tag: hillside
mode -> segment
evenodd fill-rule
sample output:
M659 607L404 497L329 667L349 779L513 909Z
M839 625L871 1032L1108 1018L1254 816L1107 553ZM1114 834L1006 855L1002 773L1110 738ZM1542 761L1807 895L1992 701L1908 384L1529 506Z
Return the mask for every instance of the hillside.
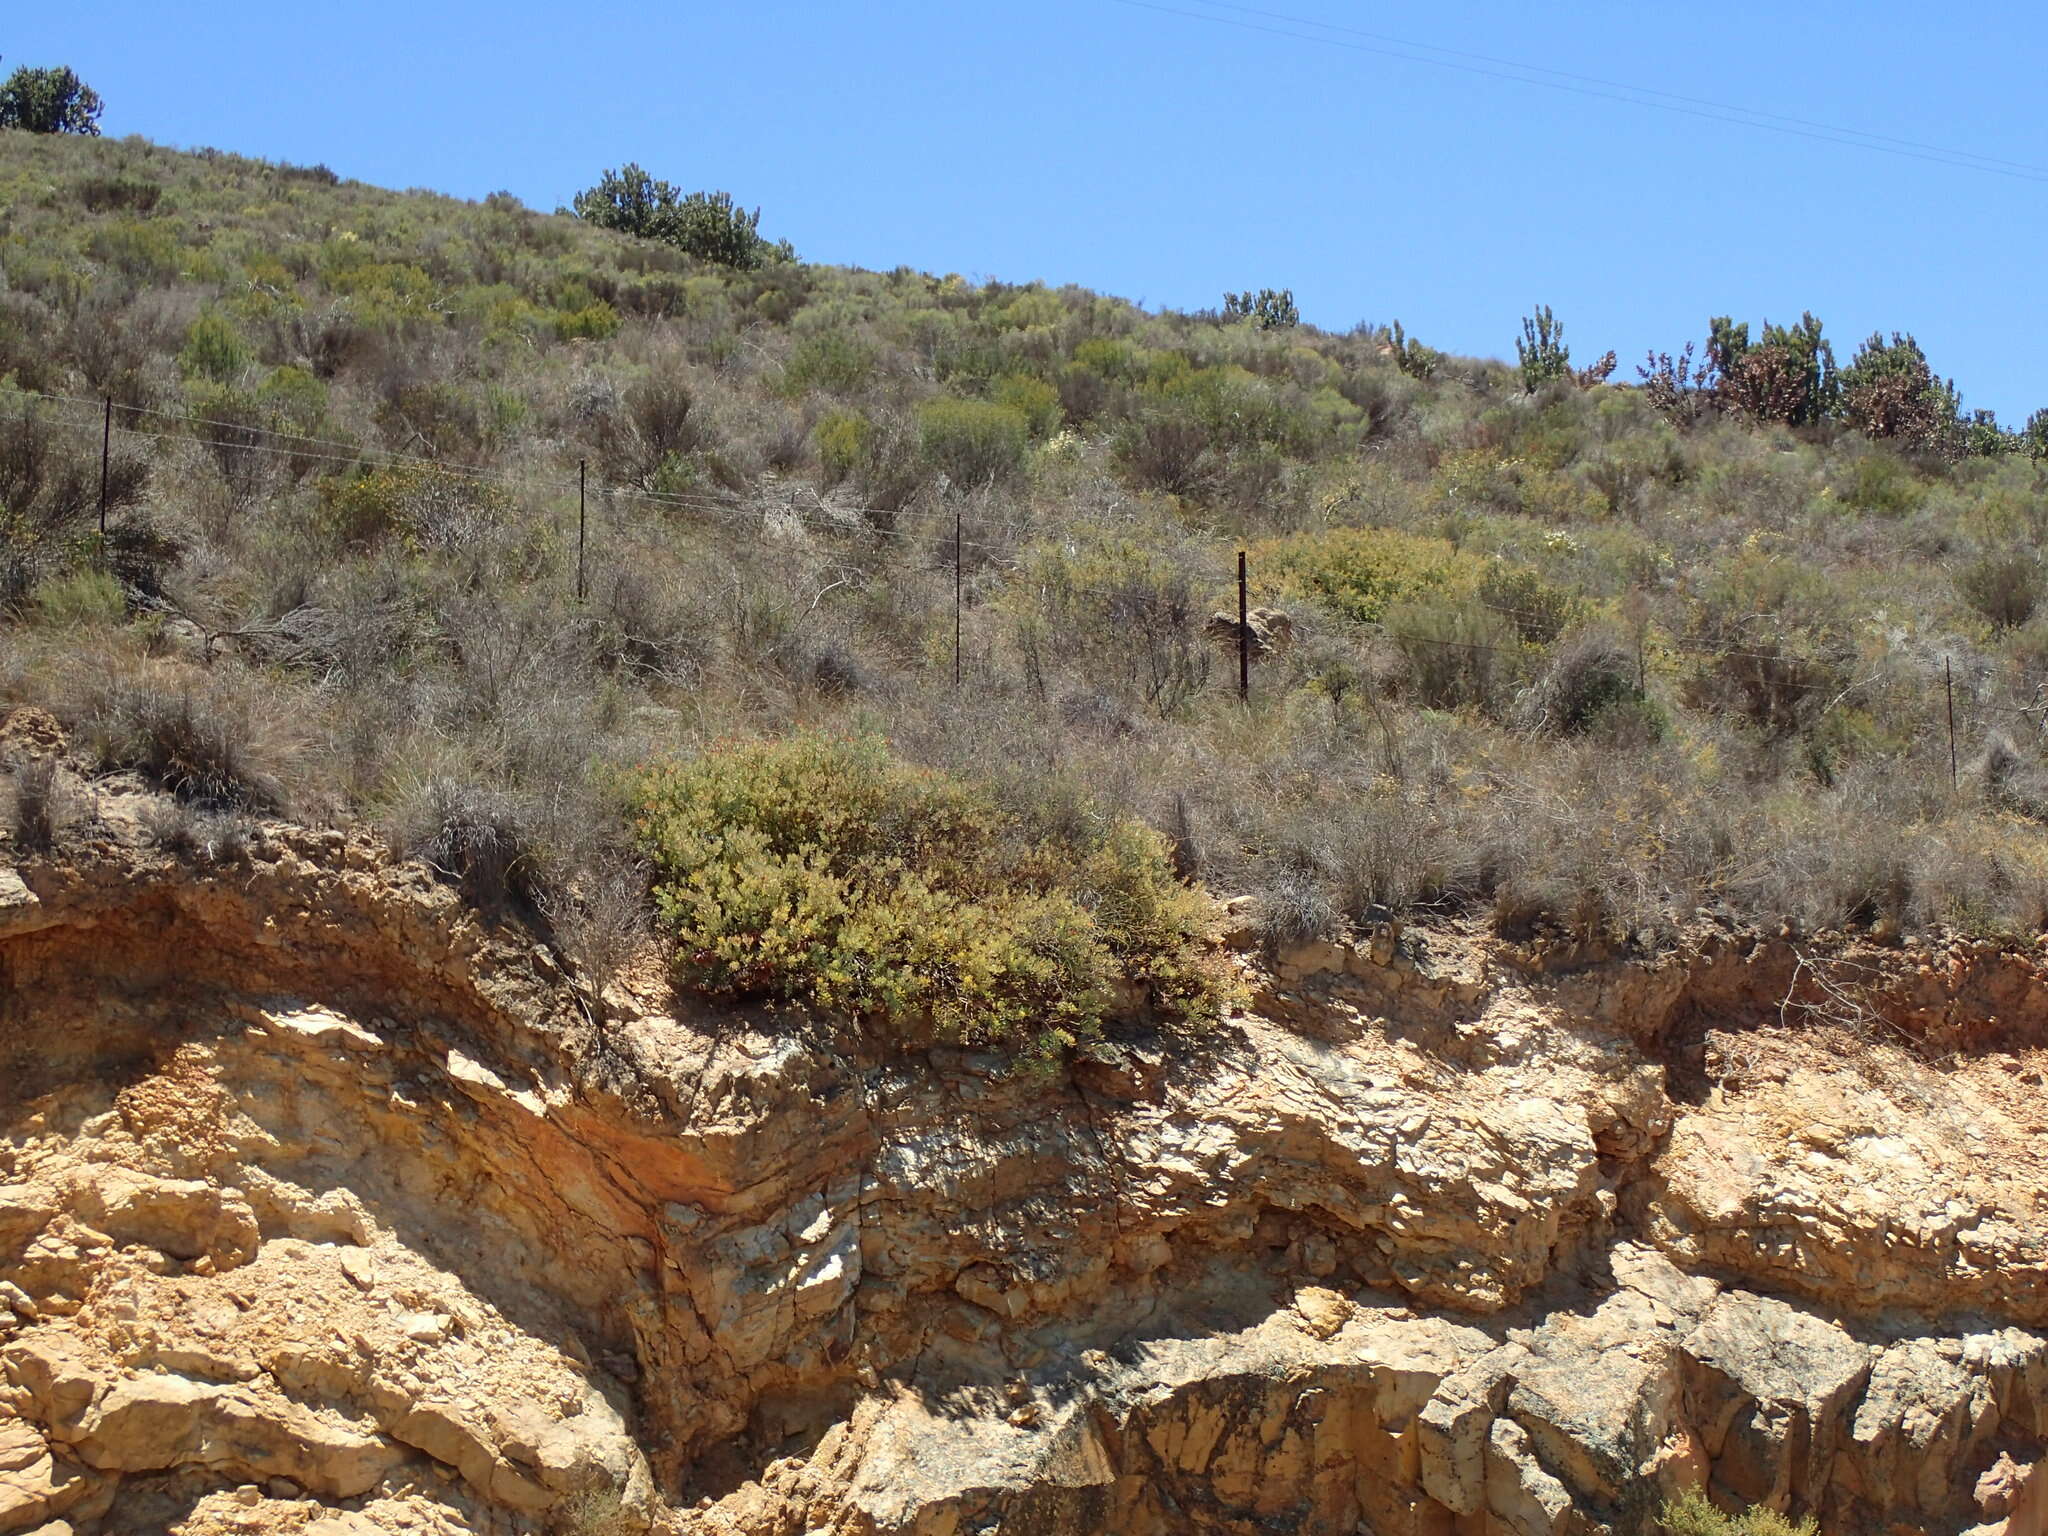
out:
M1514 364L1438 355L1393 324L1325 334L1258 292L1215 314L1156 314L1082 290L808 265L748 232L731 267L566 215L343 184L323 169L0 131L0 1536L1238 1536L2035 1535L2048 1509L2048 1231L2041 1214L2048 907L2045 418L2014 434L1971 416L1903 339L1830 361L1817 329L1711 321L1712 374L1568 362L1540 311Z
M1181 866L1223 892L1255 892L1276 938L1327 935L1415 908L1652 945L1702 905L1757 919L2034 934L2046 918L2038 737L2048 615L2035 618L2047 478L2029 455L1907 454L1841 424L1761 425L1702 396L1557 380L1528 393L1515 366L1447 357L1370 326L1344 335L1144 311L1085 291L777 262L742 273L498 197L478 206L209 153L12 134L0 138L0 370L6 409L4 696L49 706L106 763L168 774L207 815L284 810L309 821L370 820L404 847L431 848L455 811L490 822L539 888L618 860L623 841L607 769L800 724L885 735L909 759L990 780L1013 802L1134 814L1172 836ZM1287 613L1294 643L1254 662L1249 710L1238 706L1233 646L1202 627L1235 607L1234 556L1248 549L1251 604ZM115 401L108 587L94 551L102 397ZM577 601L577 466L588 465L586 601ZM189 702L172 726L140 696L169 689ZM1952 788L1945 680L1952 677L1960 775ZM954 687L956 531L961 683Z

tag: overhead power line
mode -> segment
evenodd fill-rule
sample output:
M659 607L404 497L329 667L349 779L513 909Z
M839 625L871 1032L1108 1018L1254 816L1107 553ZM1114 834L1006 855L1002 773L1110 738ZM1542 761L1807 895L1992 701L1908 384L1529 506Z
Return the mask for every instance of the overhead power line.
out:
M2036 183L2048 183L2048 167L1766 111L1388 36L1342 25L1215 0L1194 0L1214 7L1207 12L1150 0L1111 0L1122 6L1248 31L1673 114Z

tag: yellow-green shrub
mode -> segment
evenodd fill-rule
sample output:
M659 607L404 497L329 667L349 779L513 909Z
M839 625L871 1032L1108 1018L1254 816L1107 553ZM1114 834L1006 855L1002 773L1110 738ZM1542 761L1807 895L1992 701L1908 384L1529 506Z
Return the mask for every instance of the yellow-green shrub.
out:
M424 465L374 468L345 481L328 481L323 487L323 523L334 536L346 542L372 542L385 537L397 537L413 548L446 547L471 542L483 529L503 519L512 504L502 489L467 476Z
M1006 1046L1039 1060L1097 1034L1122 980L1137 984L1168 1016L1199 1023L1216 1017L1230 994L1228 975L1207 944L1210 902L1174 879L1163 838L1132 822L1063 818L1064 834L1038 834L978 786L903 763L880 740L801 733L779 741L724 744L689 763L644 769L631 784L638 836L658 872L655 897L681 975L710 993L797 1001L904 1034Z
M1046 437L1058 430L1063 420L1063 411L1058 390L1045 380L1026 374L1010 374L998 380L991 393L995 403L1020 412L1028 422L1031 435L1036 438Z
M602 300L597 300L574 310L565 310L555 313L552 324L559 340L605 340L616 334L622 325L621 317L611 304Z
M30 599L31 611L40 623L60 627L80 626L85 627L106 626L122 622L126 612L126 601L120 584L109 572L83 567L45 578L34 587Z
M927 463L948 475L955 484L969 486L1014 475L1023 467L1030 426L1024 414L1008 406L981 401L941 397L925 403L918 412L919 450Z
M1463 596L1475 591L1488 570L1484 560L1456 549L1448 540L1390 529L1341 527L1289 536L1260 544L1251 551L1252 571L1262 590L1271 582L1285 596L1312 596L1359 623L1380 623L1391 604L1430 594L1447 593Z
M231 383L249 361L249 347L234 324L220 311L208 308L197 317L187 331L186 343L179 355L179 365L185 376L220 384Z
M1818 1529L1817 1521L1810 1516L1797 1522L1764 1506L1754 1506L1734 1516L1721 1511L1697 1489L1688 1489L1676 1499L1665 1503L1659 1513L1660 1523L1669 1536L1814 1536Z
M846 479L865 463L873 434L872 422L857 412L835 411L823 416L812 430L822 469L828 484L836 484Z

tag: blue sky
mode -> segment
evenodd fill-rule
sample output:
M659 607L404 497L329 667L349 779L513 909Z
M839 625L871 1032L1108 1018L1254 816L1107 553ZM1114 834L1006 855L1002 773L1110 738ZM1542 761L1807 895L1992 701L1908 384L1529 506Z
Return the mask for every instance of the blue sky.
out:
M1577 359L1617 349L1627 379L1645 351L1702 337L1708 315L1823 319L1843 361L1873 328L1913 330L1938 370L2009 422L2048 402L2040 263L2048 173L2022 180L1718 123L1355 51L1356 35L1277 36L1235 22L1314 33L1201 0L962 3L539 6L531 3L85 4L17 10L0 28L5 65L71 63L108 101L104 130L330 166L374 183L479 196L502 188L549 209L628 158L684 186L731 189L807 259L1083 284L1161 307L1213 306L1227 287L1292 286L1306 319L1332 328L1400 318L1412 335L1455 352L1510 356L1520 317L1539 301L1554 306ZM1668 4L1261 0L1261 10L2047 167L2040 102L2048 10L2002 2L1944 10L1895 2Z

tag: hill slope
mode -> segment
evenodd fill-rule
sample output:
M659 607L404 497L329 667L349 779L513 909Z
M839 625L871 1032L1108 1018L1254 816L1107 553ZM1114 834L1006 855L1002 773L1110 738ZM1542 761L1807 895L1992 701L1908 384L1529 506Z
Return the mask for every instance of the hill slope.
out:
M1643 390L1558 380L1530 393L1510 366L1435 356L1373 328L1343 335L1143 311L1091 292L779 263L741 274L498 197L476 206L206 152L0 135L0 379L24 393L3 399L0 693L50 707L110 765L142 766L214 812L287 808L310 819L374 818L403 846L434 848L456 810L516 843L536 890L622 855L605 768L800 723L885 733L907 757L998 781L1006 796L1134 813L1173 836L1182 865L1222 889L1261 892L1276 937L1329 933L1415 908L1491 911L1510 933L1556 922L1599 944L1653 936L1701 905L1775 918L2036 932L2048 912L2037 692L2048 677L2039 547L2048 519L2043 472L2024 455L1915 459L1839 426L1761 427L1690 395L1659 411ZM1203 625L1235 607L1233 560L1248 548L1252 605L1285 610L1293 642L1254 661L1249 711L1236 703L1233 643ZM110 589L93 555L102 397L114 400ZM1961 781L1952 789L1945 680L1952 677Z

